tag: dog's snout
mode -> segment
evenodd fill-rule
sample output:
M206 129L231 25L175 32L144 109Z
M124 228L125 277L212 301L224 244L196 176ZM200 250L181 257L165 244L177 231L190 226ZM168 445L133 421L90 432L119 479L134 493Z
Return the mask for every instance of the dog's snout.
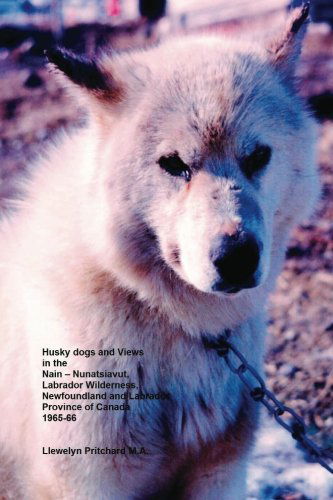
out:
M256 286L255 274L259 266L261 245L252 233L236 233L238 234L228 235L223 237L220 254L214 263L221 279L214 285L214 290L219 291L233 292L238 291L243 288L250 288Z

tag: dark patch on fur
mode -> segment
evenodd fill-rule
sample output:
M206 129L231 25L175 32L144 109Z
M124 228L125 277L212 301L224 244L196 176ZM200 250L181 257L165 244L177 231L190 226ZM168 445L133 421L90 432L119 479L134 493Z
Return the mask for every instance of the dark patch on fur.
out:
M243 93L241 93L236 99L234 103L234 107L236 107L242 104L243 102L245 97Z
M215 124L211 124L207 125L203 135L204 141L205 146L209 152L209 153L213 152L217 152L221 153L223 150L223 138L226 134L222 122L223 119L221 117L221 123Z
M233 80L233 84L236 88L241 86L242 84L243 78L239 75L241 74L234 74Z
M202 410L207 411L209 410L209 408L205 401L203 396L201 395L203 394L199 394L197 398L197 399Z
M125 427L127 424L127 414L128 410L126 410L126 405L125 407L125 411L124 409L122 421ZM129 401L128 397L129 395L129 391L130 390L126 389L125 394L125 401Z
M174 264L175 263L180 264L180 253L179 248L175 247L171 252L171 258Z
M192 101L191 112L191 114L195 116L196 119L199 119L199 114L198 109Z
M70 78L73 82L90 90L105 91L111 90L107 77L103 73L97 65L95 61L90 60L84 56L76 54L65 49L59 48L55 48L45 51L45 53L49 61L57 67L61 71Z
M291 28L291 32L295 34L299 31L302 26L309 16L310 2L306 2L302 7L300 14L294 21Z
M134 444L138 442L137 438L134 432L130 431L129 432L129 436L132 443L134 443Z
M137 496L133 499L136 500L171 500L169 499L176 500L181 500L181 495L178 491L177 485L175 490L175 486L172 482L172 485L169 485L155 493L148 495L141 496Z
M198 123L193 122L192 121L190 125L191 127L195 132L199 132L199 128L197 124Z
M220 193L218 189L215 189L211 194L212 199L214 200L218 200L219 198Z
M144 383L144 373L143 368L140 362L138 362L137 367L138 382L140 391L141 391Z
M171 442L172 434L170 423L170 420L167 413L166 412L162 412L160 416L160 420L161 436L163 440L167 443Z
M182 409L181 426L182 433L184 431L187 421L187 415L185 409Z

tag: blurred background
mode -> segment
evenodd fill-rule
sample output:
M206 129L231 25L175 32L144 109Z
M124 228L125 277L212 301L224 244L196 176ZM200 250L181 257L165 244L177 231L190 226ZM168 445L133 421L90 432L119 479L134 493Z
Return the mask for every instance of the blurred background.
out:
M45 67L44 50L57 44L91 56L107 44L116 50L145 46L175 34L206 31L223 32L229 36L247 33L251 36L270 36L282 25L291 2L282 0L139 0L0 0L0 215L8 210L17 195L16 181L26 170L43 146L59 129L82 124L85 114L66 95ZM286 264L271 302L268 347L265 366L270 388L287 404L301 413L313 438L320 445L333 450L333 228L332 224L333 208L332 188L333 171L333 0L311 0L311 12L313 21L306 39L299 70L300 92L320 123L318 154L322 183L322 195L316 214L294 233L287 255ZM292 439L265 417L252 463L249 480L249 499L326 500L333 497L333 484L328 472L313 464L296 448ZM293 1L292 5L299 5L302 1Z

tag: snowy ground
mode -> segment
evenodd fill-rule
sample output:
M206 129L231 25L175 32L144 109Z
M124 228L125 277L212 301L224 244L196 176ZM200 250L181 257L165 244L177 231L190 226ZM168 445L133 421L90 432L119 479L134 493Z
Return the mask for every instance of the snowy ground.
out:
M326 500L333 499L333 475L317 464L307 462L302 452L296 448L296 443L289 434L272 419L262 413L262 424L257 436L257 440L249 470L248 483L248 500Z

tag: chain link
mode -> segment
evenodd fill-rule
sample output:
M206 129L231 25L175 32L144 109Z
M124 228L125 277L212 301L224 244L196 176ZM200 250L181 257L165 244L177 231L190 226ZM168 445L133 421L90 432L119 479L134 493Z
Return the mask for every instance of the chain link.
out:
M329 459L333 460L333 454L321 448L307 436L305 423L301 417L291 408L280 402L272 392L268 390L263 379L255 369L247 361L234 345L226 337L230 334L230 330L226 330L224 335L220 336L217 340L209 340L206 336L203 340L205 347L215 349L218 355L223 358L230 370L240 378L242 382L248 389L252 398L265 406L271 415L273 415L278 424L288 431L291 435L311 456L313 461L317 462L333 475L333 468L324 459ZM230 360L230 352L232 352L241 363L237 366ZM244 373L250 374L255 383L251 383ZM281 416L289 414L289 420L284 420Z

